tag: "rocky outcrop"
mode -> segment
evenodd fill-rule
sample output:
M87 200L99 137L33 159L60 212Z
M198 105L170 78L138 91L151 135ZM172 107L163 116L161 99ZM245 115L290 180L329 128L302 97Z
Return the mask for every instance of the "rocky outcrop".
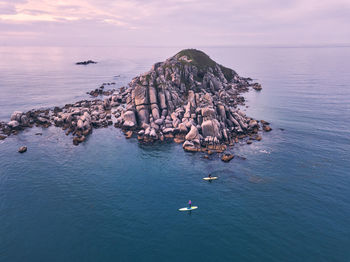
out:
M93 64L94 64L98 63L92 60L86 60L88 61L77 62L76 65L84 65Z
M72 134L75 146L84 141L94 128L106 127L110 125L123 129L127 138L131 138L135 134L140 142L149 143L171 139L178 143L183 143L184 150L192 152L205 151L209 153L225 151L229 146L249 136L249 142L262 140L258 133L262 126L266 132L269 127L267 122L258 121L248 116L240 110L239 106L244 104L244 98L241 94L252 88L257 90L262 87L257 83L252 83L250 78L241 77L233 70L216 63L200 50L189 49L182 51L163 62L157 63L152 67L150 71L132 79L128 86L104 93L104 86L115 83L105 83L99 88L88 93L93 97L107 95L104 99L85 100L59 107L42 110L32 110L24 113L16 111L12 114L11 119L8 123L0 122L0 134L2 139L27 127L38 126L46 127L54 125L63 129L67 135Z
M247 91L251 87L257 90L261 87L259 83L251 83L251 79L241 77L234 71L216 63L201 51L190 49L181 52L163 62L155 64L150 71L133 79L122 96L125 97L125 107L120 109L121 110L117 125L123 128L137 129L139 140L147 142L158 140L164 136L172 138L177 142L184 141L183 148L187 151L203 151L203 149L211 148L218 151L227 149L221 145L231 145L238 136L255 134L260 130L259 122L247 116L237 108L244 103L244 99L240 94Z

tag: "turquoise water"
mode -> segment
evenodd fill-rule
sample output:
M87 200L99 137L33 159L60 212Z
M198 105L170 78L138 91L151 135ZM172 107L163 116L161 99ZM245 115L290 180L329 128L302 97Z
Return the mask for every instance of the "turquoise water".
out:
M256 78L263 86L262 93L252 92L246 95L249 115L271 122L272 132L263 134L263 140L249 145L236 145L232 152L247 159L236 158L227 164L214 157L210 160L203 159L201 154L185 153L179 145L173 143L150 146L139 145L136 140L125 140L119 130L112 127L95 130L85 143L75 147L62 130L52 127L45 129L34 128L0 142L0 261L319 261L350 261L350 137L350 48L202 48L216 61L234 69L241 75ZM161 61L176 53L179 48L126 48L110 47L20 48L0 47L0 120L7 120L13 111L58 105L86 98L85 93L105 82L116 81L117 87L127 84L133 76L148 70L154 62ZM176 211L190 200L200 208L190 214ZM88 59L100 61L97 65L75 66L74 62ZM221 177L209 184L201 179L209 172ZM23 145L28 145L28 152L19 155L17 148ZM43 136L35 136L36 132L42 132Z

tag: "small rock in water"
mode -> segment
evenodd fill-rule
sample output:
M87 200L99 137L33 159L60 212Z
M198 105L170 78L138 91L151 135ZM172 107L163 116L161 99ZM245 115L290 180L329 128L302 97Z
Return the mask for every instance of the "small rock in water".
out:
M76 65L84 65L93 64L94 64L98 63L92 60L86 60L88 61L77 62Z
M265 125L269 125L270 123L264 120L260 120L261 124Z
M27 151L27 147L25 146L21 146L23 147L20 147L18 151L19 153L23 153Z
M264 125L263 128L264 131L267 132L271 131L272 129L270 126L266 125Z
M232 154L227 153L223 155L221 159L223 162L227 162L231 161L234 157L234 155Z
M130 139L132 137L133 133L132 131L128 131L125 133L125 137L128 139Z

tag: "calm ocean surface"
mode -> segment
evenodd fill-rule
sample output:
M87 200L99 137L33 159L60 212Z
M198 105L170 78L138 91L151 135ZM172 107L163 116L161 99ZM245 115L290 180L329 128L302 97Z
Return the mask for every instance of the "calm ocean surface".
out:
M201 154L185 153L179 145L173 143L150 146L140 146L135 139L126 140L119 130L113 127L95 130L85 143L75 147L62 130L54 127L46 129L33 128L0 142L0 261L224 261L315 261L350 262L350 48L202 48L216 61L235 70L241 75L257 79L263 86L263 91L247 93L247 115L271 122L272 132L263 134L263 140L249 145L236 145L232 152L247 159L236 158L227 164L215 157L211 160L203 159ZM102 83L115 81L118 88L129 82L132 77L149 70L153 63L164 60L178 52L180 48L70 47L0 47L0 120L8 120L13 111L60 105L87 98L86 92L96 88ZM190 200L200 208L190 214L176 211ZM75 66L74 62L89 59L99 61L97 65ZM220 176L219 180L208 183L201 179L209 173ZM28 152L20 155L17 151L21 145L28 145Z

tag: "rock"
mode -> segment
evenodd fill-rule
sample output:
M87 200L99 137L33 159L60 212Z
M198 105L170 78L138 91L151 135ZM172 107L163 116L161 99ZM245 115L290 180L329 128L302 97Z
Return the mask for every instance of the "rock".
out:
M82 120L80 118L77 123L77 127L80 129L83 129L84 128L84 124Z
M193 140L197 138L198 138L199 134L198 129L194 126L192 125L190 130L187 134L185 138L187 140Z
M80 143L84 142L86 138L85 136L74 136L73 139L73 143L74 145L78 145Z
M232 154L227 153L223 155L222 155L221 159L223 162L227 162L231 161L234 157L234 155Z
M264 120L260 120L261 124L265 125L269 125L270 123Z
M183 148L190 146L192 147L195 145L193 143L187 140L183 143Z
M13 115L12 113L10 120L11 118L11 121L16 121L20 122L21 118L21 116L24 114L20 111L14 111Z
M184 142L185 140L183 138L175 137L174 140L174 142L179 144Z
M125 133L125 137L128 139L130 139L132 137L133 133L132 131L128 131Z
M267 132L271 131L272 129L270 126L266 125L264 125L263 128L264 131Z
M203 117L206 117L215 118L215 111L214 109L209 107L204 107L206 108L202 108L201 113Z
M255 120L250 120L249 122L249 126L250 128L254 128L254 127L258 126L258 122Z
M185 124L184 123L180 123L178 127L179 131L183 133L187 133L188 130Z
M90 64L94 64L98 63L92 60L86 60L88 61L76 62L76 65L86 65Z
M135 127L137 123L136 120L135 113L132 111L128 111L123 114L124 121L123 126L126 128L131 128Z
M252 144L253 141L251 140L247 140L246 144L247 143L248 144Z
M204 138L209 136L219 138L217 137L221 137L221 136L219 132L218 122L214 120L207 120L203 122L201 126L202 132Z
M14 129L19 128L19 122L17 120L13 120L7 123L7 124L10 128Z
M171 133L175 132L174 131L174 128L164 128L163 131L164 134Z
M188 152L196 152L200 151L200 147L196 146L193 142L186 140L183 144L183 149Z
M256 83L255 82L252 86L252 88L256 90L257 91L263 90L262 89L262 88L260 84Z
M156 138L157 136L155 129L152 128L149 135L151 136L149 137Z
M19 153L23 153L27 151L27 147L25 146L23 146L19 148L18 151Z
M3 140L7 138L7 136L2 134L0 134L0 140Z
M48 124L49 122L49 120L45 118L41 117L37 117L37 122L40 124Z
M157 119L157 121L156 119L154 123L158 125L162 125L164 121L162 120L164 119Z

